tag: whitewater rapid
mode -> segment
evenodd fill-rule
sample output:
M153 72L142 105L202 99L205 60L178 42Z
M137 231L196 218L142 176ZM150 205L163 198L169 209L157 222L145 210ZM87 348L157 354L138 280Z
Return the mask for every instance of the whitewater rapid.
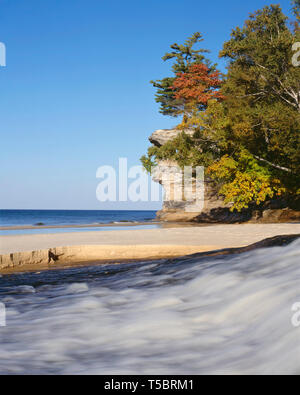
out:
M188 259L116 265L94 266L0 277L0 301L6 305L6 327L0 327L0 374L7 374L300 374L300 328L292 324L293 313L292 306L300 300L300 239L289 246L264 249L241 254L218 257Z

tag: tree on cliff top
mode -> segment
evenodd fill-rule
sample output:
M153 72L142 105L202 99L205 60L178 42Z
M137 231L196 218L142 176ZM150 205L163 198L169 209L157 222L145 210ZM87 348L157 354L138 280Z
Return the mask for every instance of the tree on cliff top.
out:
M165 96L168 107L162 107L162 113L175 116L188 109L190 113L188 121L185 125L195 129L194 137L187 137L184 133L176 139L161 147L151 147L142 162L147 165L163 159L174 159L181 165L205 165L208 175L216 181L220 194L224 196L227 202L233 203L232 209L242 210L252 203L260 204L267 200L283 195L295 198L300 194L300 69L293 64L293 44L300 41L300 26L295 21L293 30L279 6L271 5L251 15L242 28L232 30L231 39L226 42L220 55L228 60L228 73L218 95L224 95L224 100L211 100L203 93L207 87L200 81L203 76L193 64L186 65L185 69L174 72L176 76L167 80L167 90L160 92L171 96ZM299 21L300 12L300 0L293 0L294 14ZM205 78L213 75L214 70L209 70ZM213 94L213 88L207 92ZM205 63L201 60L198 65Z
M175 92L173 85L178 73L184 73L188 71L190 66L198 64L206 64L209 69L213 70L215 66L211 66L209 61L204 54L210 51L201 48L199 49L195 49L196 45L203 41L201 33L196 32L181 45L176 43L170 46L171 50L162 57L163 61L174 59L175 61L172 67L173 76L164 78L161 80L151 81L151 83L156 89L156 102L160 104L160 112L164 115L175 116L175 117L183 113L185 108L184 101L180 98L176 98Z

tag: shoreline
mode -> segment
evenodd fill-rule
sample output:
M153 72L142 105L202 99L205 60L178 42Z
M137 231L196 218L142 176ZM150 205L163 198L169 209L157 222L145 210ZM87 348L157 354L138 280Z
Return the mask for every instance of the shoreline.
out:
M20 225L4 226L0 226L0 231L19 230L47 229L82 228L88 228L119 227L139 226L150 225L157 225L162 222L156 221L139 222L125 221L119 221L121 222L116 222L93 224L78 224L56 225Z
M291 235L300 234L300 224L236 224L234 225L214 225L206 227L181 227L141 230L105 231L101 232L93 231L58 234L12 235L0 236L0 271L2 275L6 271L12 272L28 270L29 267L35 270L39 268L48 269L54 266L93 262L106 263L117 263L135 260L141 261L159 259L174 258L192 254L232 248L242 248L261 241L267 238L283 235Z

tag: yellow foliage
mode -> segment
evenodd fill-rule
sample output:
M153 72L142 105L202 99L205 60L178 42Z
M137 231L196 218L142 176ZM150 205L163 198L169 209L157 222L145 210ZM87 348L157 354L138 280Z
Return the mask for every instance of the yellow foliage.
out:
M266 199L278 196L287 191L282 186L280 181L271 177L263 167L262 169L248 153L248 170L246 171L240 169L244 165L243 161L247 158L247 153L242 152L240 156L240 162L226 155L209 167L208 172L211 177L220 183L219 193L223 195L226 203L232 203L231 211L237 210L240 211L244 208L248 208L250 203L254 202L258 205L265 201Z

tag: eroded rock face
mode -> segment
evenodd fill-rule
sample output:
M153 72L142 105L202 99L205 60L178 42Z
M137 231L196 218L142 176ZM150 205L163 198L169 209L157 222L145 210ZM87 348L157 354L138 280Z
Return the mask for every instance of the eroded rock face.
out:
M204 222L212 222L213 216L212 214L213 210L225 209L229 212L229 206L225 204L223 199L217 193L214 183L208 178L204 179L202 185L196 184L196 179L192 178L189 184L183 182L183 173L175 161L160 161L152 176L153 180L160 183L163 186L165 194L164 198L163 209L157 213L157 217L162 220L169 221L200 221L202 216ZM149 140L153 145L160 147L176 137L182 131L175 129L156 130L150 137ZM194 133L193 129L187 129L183 131L191 137Z
M203 180L203 184L197 190L196 185L196 180L194 177L190 184L184 186L183 179L183 173L175 161L160 161L152 176L153 180L160 183L163 186L165 193L163 205L163 209L157 212L157 218L163 221L211 223L230 223L253 222L257 223L296 222L300 222L300 203L290 204L286 202L267 202L264 207L259 208L255 205L240 212L234 211L230 211L231 204L225 204L224 199L218 194L217 189L213 181L207 177ZM150 136L149 141L158 148L174 138L182 131L175 129L165 129L156 131ZM192 136L194 132L192 129L185 129L185 133Z
M151 136L149 137L149 141L154 145L158 147L159 147L165 144L169 141L174 139L176 137L181 133L181 130L177 129L161 129L154 132L153 132ZM185 129L184 132L188 135L193 137L194 131L195 130L191 129Z

